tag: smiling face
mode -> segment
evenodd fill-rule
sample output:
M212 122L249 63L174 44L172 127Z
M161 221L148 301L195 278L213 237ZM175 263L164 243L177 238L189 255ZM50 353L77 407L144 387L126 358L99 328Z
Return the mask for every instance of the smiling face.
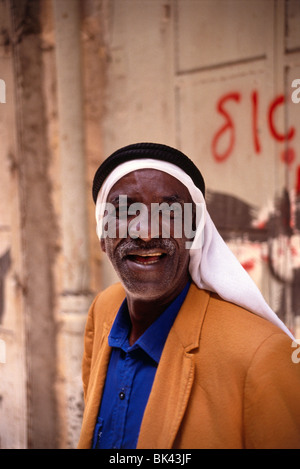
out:
M116 208L116 220L117 234L121 225L121 209L119 205L120 195L126 195L128 205L135 203L143 204L147 209L148 224L149 230L144 230L140 233L136 232L136 239L129 235L124 238L113 238L107 237L101 240L102 249L106 252L127 292L131 298L141 298L147 301L159 299L166 302L176 297L185 285L189 278L188 268L189 262L189 251L186 247L186 239L183 228L181 237L174 236L174 217L172 212L170 227L170 235L166 238L162 236L163 229L160 216L159 231L156 237L151 236L151 209L154 204L174 204L183 210L184 204L192 202L189 192L185 186L175 178L161 171L150 169L142 169L130 173L119 180L112 188L106 200ZM133 220L133 216L127 215L127 228Z

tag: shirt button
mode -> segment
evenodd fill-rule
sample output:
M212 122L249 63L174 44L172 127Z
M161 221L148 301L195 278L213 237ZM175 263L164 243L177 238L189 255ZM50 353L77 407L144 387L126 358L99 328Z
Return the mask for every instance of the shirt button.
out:
M119 394L119 397L122 401L125 397L125 394L122 390Z

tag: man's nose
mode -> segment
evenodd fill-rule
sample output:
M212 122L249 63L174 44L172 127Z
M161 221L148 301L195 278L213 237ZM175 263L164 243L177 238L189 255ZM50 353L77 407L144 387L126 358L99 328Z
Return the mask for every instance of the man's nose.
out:
M153 226L151 226L151 209L144 205L139 208L139 213L138 217L131 221L128 228L129 236L133 238L139 238L146 242L150 241L154 237L158 237L159 233L153 232Z
M149 242L152 238L151 233L151 225L149 226L148 224L148 229L145 230L143 229L140 231L138 237L145 242Z

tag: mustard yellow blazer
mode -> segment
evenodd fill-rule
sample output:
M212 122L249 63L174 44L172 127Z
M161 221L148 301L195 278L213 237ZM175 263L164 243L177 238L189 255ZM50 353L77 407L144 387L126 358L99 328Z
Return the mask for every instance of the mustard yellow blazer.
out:
M277 327L249 312L221 299L216 295L200 289L192 284L167 339L156 374L152 389L141 425L137 448L164 449L243 449L300 448L300 364L292 360L293 349L291 339ZM125 296L124 290L119 283L106 290L95 298L88 315L85 334L85 347L83 361L83 380L85 408L78 448L90 448L110 356L110 350L107 339L114 319Z

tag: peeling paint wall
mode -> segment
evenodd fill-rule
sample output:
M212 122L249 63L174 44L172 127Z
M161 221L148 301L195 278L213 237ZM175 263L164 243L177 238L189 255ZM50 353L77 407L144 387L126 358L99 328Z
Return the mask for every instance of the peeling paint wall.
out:
M300 77L300 0L0 0L0 355L0 448L76 448L83 409L81 374L84 325L88 307L97 292L117 279L101 249L96 235L91 187L93 175L103 158L120 146L139 141L156 141L178 147L197 163L206 178L208 206L213 219L225 239L281 318L300 336L300 105L291 101L291 82ZM77 65L76 73L69 68Z
M102 29L103 17L102 1L85 1L65 0L58 3L58 14L53 0L1 0L0 77L6 85L5 103L1 98L0 118L1 142L0 154L2 170L1 174L0 231L0 339L1 343L0 372L0 448L76 448L83 411L83 397L81 379L81 364L83 348L83 335L87 311L94 296L101 286L101 256L94 229L93 203L90 193L92 176L101 156L101 120L103 113L104 73L104 57ZM76 83L74 75L69 70L72 59L67 53L61 68L58 58L58 42L68 43L81 63ZM78 90L68 96L61 86L68 92L74 86L82 90L80 110L84 118L75 139L71 119L79 117L73 103L78 100ZM64 112L70 110L69 116Z
M53 272L57 248L58 228L51 198L52 190L49 169L51 157L47 132L47 112L44 94L45 71L41 51L43 47L40 34L41 28L40 18L41 12L40 2L11 2L12 23L15 35L13 47L14 53L14 68L17 103L17 119L16 126L18 147L17 154L18 173L20 188L21 234L24 276L25 326L26 343L28 434L28 447L46 448L56 443L56 438L59 434L58 429L57 406L55 390L57 360L56 337L56 327L54 315L55 299L55 290Z
M1 167L0 178L1 195L0 202L0 335L1 345L0 368L0 448L27 448L27 394L26 387L27 377L26 373L24 299L24 281L20 229L21 223L20 194L17 157L15 104L14 99L14 81L15 83L13 60L11 46L10 13L6 2L0 1L0 70L1 78L5 83L5 100L1 100L0 107L0 163Z

